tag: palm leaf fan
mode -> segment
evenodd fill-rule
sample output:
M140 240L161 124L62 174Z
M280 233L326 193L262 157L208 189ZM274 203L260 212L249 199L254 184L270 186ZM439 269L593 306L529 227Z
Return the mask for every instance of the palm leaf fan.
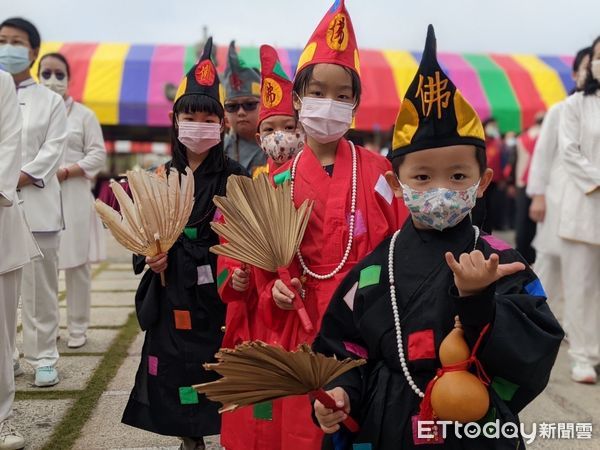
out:
M277 272L282 281L291 289L291 278L288 268L295 255L304 235L313 206L313 201L306 200L296 209L291 198L289 181L277 187L273 186L264 173L253 179L241 176L229 176L227 184L227 196L214 196L214 202L224 216L224 223L213 222L210 227L227 242L210 248L212 253L226 256L271 272ZM301 299L296 291L294 298L294 306L305 330L310 333L314 328Z
M219 380L193 386L196 391L206 395L209 399L224 404L219 412L233 411L237 408L290 396L307 394L317 399L326 407L335 410L339 410L334 399L323 390L325 386L343 374L366 363L365 359L355 360L349 358L342 361L313 352L308 345L302 344L294 352L287 351L278 346L274 346L258 341L242 343L234 349L221 349L216 355L217 363L204 364L205 369L215 371L222 376ZM358 431L358 424L349 416L344 423L352 432Z
M95 208L102 220L110 230L117 241L127 249L138 254L151 257L169 250L182 232L189 219L194 201L194 179L190 169L186 167L186 174L181 177L176 169L171 168L169 172L162 175L146 171L127 171L128 183L133 196L133 201L118 182L111 180L110 186L119 204L120 213L98 199L95 203ZM161 281L165 286L164 273L161 273Z

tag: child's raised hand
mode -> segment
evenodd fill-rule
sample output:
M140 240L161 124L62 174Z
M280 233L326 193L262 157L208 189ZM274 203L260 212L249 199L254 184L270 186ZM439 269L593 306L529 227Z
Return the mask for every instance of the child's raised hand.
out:
M477 250L470 253L465 253L461 254L458 262L450 251L445 254L446 262L454 274L454 281L459 293L461 297L469 296L478 294L487 288L487 287L501 278L515 273L525 269L525 265L520 262L514 262L507 264L499 264L499 256L493 253L487 261L482 252Z
M250 272L249 269L241 269L239 268L234 270L232 277L232 285L233 289L239 292L245 292L249 287Z
M337 406L345 410L335 411L325 407L322 403L317 400L315 401L314 406L315 415L319 423L321 428L325 433L330 434L337 432L340 428L339 424L345 420L350 412L350 403L349 398L344 389L340 387L337 387L327 392L327 394L333 397L336 401Z

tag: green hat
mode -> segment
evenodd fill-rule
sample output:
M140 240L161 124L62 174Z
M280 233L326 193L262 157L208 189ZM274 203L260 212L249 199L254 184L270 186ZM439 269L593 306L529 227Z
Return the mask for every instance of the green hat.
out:
M425 47L417 73L409 87L398 114L393 135L392 150L388 155L390 159L420 150L457 145L474 145L485 149L485 138L482 123L475 110L463 97L460 92L438 64L436 52L436 40L433 26L429 25Z
M235 41L232 41L229 47L227 65L224 75L225 99L230 99L238 97L251 96L260 97L261 91L261 78L259 73L254 69L246 65L244 61L240 59L235 47Z

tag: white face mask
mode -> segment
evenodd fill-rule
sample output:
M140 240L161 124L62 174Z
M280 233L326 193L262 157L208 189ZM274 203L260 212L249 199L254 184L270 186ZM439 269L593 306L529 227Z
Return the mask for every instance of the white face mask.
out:
M596 80L600 82L600 59L596 59L596 60L591 61L591 71L592 77Z
M31 62L29 59L29 52L28 48L20 45L2 44L4 45L0 45L0 67L12 74L17 74L23 72L30 66Z
M423 225L427 227L435 229L439 231L456 226L459 223L466 217L475 205L477 196L477 191L480 182L479 180L476 184L467 189L462 191L458 191L445 188L436 188L425 191L418 191L413 189L406 185L402 184L404 202L409 210L413 219Z
M67 91L68 83L68 78L64 76L63 80L58 80L53 72L49 79L40 78L40 80L42 85L46 86L48 88L58 94L62 97L64 97Z
M294 131L280 131L278 130L261 137L261 147L266 154L277 164L281 164L292 158L292 157L304 147L304 133L298 130Z
M321 144L325 144L339 140L349 129L352 122L354 105L349 103L323 98L305 97L301 100L302 106L299 115L299 120L306 134Z
M218 123L208 123L200 122L186 121L178 123L178 140L188 149L192 152L199 155L208 151L221 141L221 125Z

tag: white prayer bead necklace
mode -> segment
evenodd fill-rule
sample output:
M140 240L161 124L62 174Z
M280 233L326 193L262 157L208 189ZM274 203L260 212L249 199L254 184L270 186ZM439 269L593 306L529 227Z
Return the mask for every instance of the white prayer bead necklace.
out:
M331 272L327 274L319 274L312 271L308 268L300 251L298 247L297 254L298 258L304 273L318 280L326 280L332 278L342 270L348 259L352 248L355 222L355 215L357 191L357 158L355 146L350 140L349 142L351 147L352 157L352 184L351 207L348 242L342 259L338 266ZM291 191L291 198L294 202L294 185L296 174L297 165L300 157L303 151L300 151L293 160L291 171L291 181L290 185Z
M396 297L396 292L394 274L394 252L396 239L402 230L397 230L394 234L390 242L388 254L388 272L390 295L391 304L394 318L398 353L402 371L410 387L417 396L423 398L425 394L415 383L409 371L405 358L400 317ZM475 240L473 250L475 250L477 242L479 238L480 232L478 227L474 226Z

